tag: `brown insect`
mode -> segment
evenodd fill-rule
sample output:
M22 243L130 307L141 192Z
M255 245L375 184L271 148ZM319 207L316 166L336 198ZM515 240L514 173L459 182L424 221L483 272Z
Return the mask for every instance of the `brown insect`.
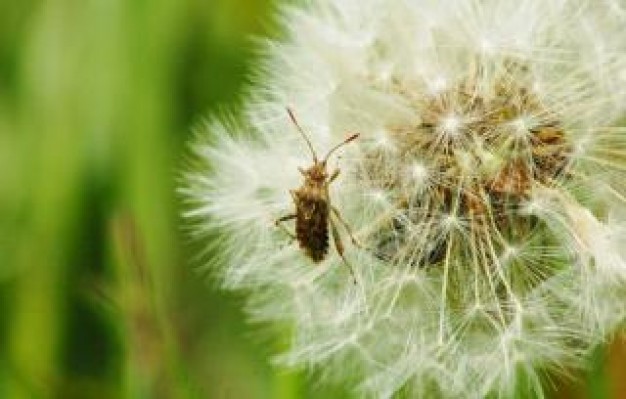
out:
M328 235L329 225L335 248L350 272L355 283L356 279L354 272L344 255L344 247L336 224L336 220L346 229L354 245L358 245L349 226L344 220L338 210L332 205L329 193L329 185L339 176L340 170L336 169L331 173L327 173L327 163L329 156L342 146L356 139L360 134L353 134L345 140L331 149L324 158L320 161L307 135L298 123L292 111L286 108L290 118L306 142L311 152L313 159L313 165L306 169L298 168L305 181L301 187L290 192L296 208L295 213L284 216L276 220L276 225L284 230L289 236L298 241L300 247L310 259L317 263L324 259L328 251ZM288 230L282 223L292 219L296 219L295 225L296 229L295 235Z

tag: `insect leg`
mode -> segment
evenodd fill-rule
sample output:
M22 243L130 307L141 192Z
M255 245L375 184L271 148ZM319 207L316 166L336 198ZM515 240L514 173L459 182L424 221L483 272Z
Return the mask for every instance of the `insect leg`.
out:
M339 175L340 173L340 169L336 169L331 175L328 180L327 184L329 184L333 182Z
M355 238L351 228L348 223L344 220L338 210L333 206L331 206L332 211L335 216L342 225L345 228L349 235L353 244L354 245L359 248L362 248L362 246Z
M282 223L289 220L295 219L298 216L295 214L291 214L279 218L275 220L275 225L280 228L288 235L294 240L296 239L296 236L287 229Z
M348 262L344 255L344 249L342 241L337 228L331 217L330 219L330 223L333 240L336 249L338 253L347 267L352 277L354 284L358 284L352 266Z

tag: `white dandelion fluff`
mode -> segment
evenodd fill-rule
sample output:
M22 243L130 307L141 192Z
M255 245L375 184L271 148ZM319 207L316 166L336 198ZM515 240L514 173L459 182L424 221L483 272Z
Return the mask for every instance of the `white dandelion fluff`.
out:
M402 392L412 397L507 397L520 388L541 397L547 375L574 369L591 349L625 324L626 314L626 140L626 80L626 3L621 0L498 1L374 0L316 1L303 9L289 9L282 15L288 39L266 43L267 56L240 121L233 123L215 121L208 126L208 140L200 140L195 147L200 166L189 174L183 191L191 203L187 216L194 221L197 235L207 238L210 267L228 289L249 291L249 311L255 320L290 322L293 333L290 350L277 358L282 364L312 367L327 377L350 383L359 394L386 398ZM283 230L274 226L276 220L295 211L291 191L304 184L300 169L313 165L310 152L284 109L291 106L319 155L357 131L361 137L332 156L326 169L342 171L329 187L329 197L362 245L351 245L349 232L339 226L346 257L356 276L356 286L331 241L323 261L316 265Z

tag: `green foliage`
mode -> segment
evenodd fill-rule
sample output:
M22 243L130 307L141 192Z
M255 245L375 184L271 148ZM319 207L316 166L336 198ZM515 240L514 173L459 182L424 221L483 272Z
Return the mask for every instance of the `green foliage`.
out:
M270 369L258 344L247 335L239 300L216 293L194 271L181 229L175 193L176 179L190 131L213 108L234 103L252 60L246 36L263 33L262 21L269 19L269 1L97 1L75 2L56 0L3 3L0 18L0 275L2 306L0 377L0 397L20 398L43 397L144 398L165 397L272 397L279 377Z

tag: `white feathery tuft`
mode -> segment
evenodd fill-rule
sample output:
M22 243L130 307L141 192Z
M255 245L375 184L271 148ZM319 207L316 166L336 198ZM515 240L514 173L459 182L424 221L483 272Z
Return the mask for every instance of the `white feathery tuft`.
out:
M194 149L201 165L188 174L183 192L190 204L187 214L199 237L208 237L209 266L228 289L249 291L249 313L258 321L286 321L294 327L290 350L276 359L284 365L313 367L326 377L352 384L358 393L373 397L390 397L402 391L416 397L507 397L520 388L539 397L551 373L570 373L594 347L626 322L626 123L626 40L626 3L621 0L496 1L436 0L317 0L305 8L287 8L282 15L288 39L266 43L266 57L239 124L214 122L207 127L209 140L199 140ZM330 239L328 255L317 265L273 222L296 210L290 192L304 184L299 169L313 165L312 155L284 109L290 106L320 157L355 131L361 136L332 155L327 170L341 169L341 174L329 187L329 198L350 226L361 246L352 245L348 232L339 225L346 258L356 273L356 285Z

